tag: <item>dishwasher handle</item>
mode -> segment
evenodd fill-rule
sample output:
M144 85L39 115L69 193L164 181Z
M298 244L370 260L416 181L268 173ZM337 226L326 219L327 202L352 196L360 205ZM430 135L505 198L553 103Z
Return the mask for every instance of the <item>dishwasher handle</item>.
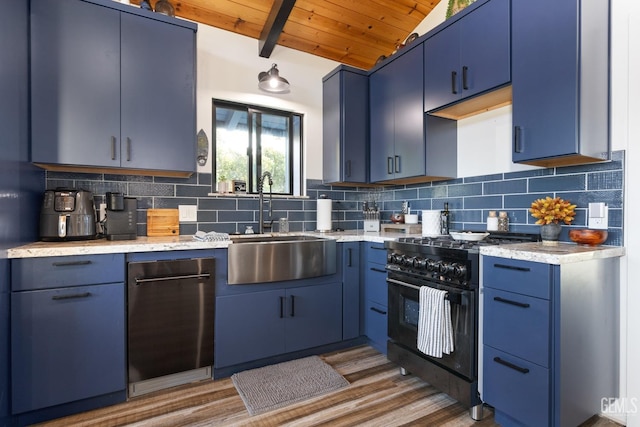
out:
M190 279L201 279L201 278L205 279L210 277L210 273L204 273L200 274L186 275L173 276L169 276L153 278L145 278L141 279L139 278L135 278L135 283L140 284L152 282L169 281L175 280Z

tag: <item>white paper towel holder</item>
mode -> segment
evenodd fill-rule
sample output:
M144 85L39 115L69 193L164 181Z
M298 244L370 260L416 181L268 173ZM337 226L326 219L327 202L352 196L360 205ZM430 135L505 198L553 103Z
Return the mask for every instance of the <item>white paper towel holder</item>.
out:
M317 200L316 219L316 232L328 232L332 231L332 200L328 198L325 194L320 194Z

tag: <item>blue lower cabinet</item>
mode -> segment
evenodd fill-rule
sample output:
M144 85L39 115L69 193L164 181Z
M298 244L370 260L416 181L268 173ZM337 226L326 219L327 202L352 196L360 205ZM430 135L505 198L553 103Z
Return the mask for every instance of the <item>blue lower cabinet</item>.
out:
M360 334L361 329L360 320L360 297L361 293L360 288L360 242L346 242L341 244L343 249L342 251L343 263L342 275L343 287L343 311L342 315L343 321L343 326L342 339L347 340L357 338Z
M484 378L490 378L490 381L485 380L484 385L483 398L496 408L495 421L501 425L510 425L545 426L550 425L550 370L523 359L510 355L486 345L484 347L483 366Z
M365 334L369 339L372 346L381 352L387 354L386 344L388 339L387 324L388 289L386 280L387 274L385 268L387 253L383 243L368 243L366 247L366 259L365 270L363 276L363 307L364 329Z
M216 369L327 344L342 341L342 283L333 283L246 293L235 295L216 297L215 355L214 362Z
M365 334L369 339L372 346L382 353L386 354L387 350L386 347L388 338L387 327L388 314L387 313L387 307L368 300L365 306L364 323L365 321Z
M124 283L107 284L17 292L11 294L12 353L12 413L17 414L125 390L125 296Z

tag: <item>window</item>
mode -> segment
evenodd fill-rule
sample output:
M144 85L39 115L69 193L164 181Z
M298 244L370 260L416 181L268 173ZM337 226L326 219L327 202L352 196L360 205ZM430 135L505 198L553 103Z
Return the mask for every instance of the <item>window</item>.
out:
M231 180L245 181L247 185L247 193L258 193L258 179L266 172L270 172L273 180L273 194L300 195L302 186L302 151L301 147L302 135L302 115L300 114L217 100L213 100L214 135L213 146L216 161L213 163L214 189L217 182ZM267 185L264 191L268 191Z

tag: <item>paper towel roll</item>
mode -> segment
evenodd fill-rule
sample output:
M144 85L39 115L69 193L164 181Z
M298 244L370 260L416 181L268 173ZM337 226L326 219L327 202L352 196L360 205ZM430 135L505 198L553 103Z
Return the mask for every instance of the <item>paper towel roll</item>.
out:
M332 222L331 218L332 210L332 199L323 198L321 199L317 199L317 222L316 231L330 231L332 228Z
M437 236L441 234L441 225L440 220L441 212L438 210L422 210L422 236Z

